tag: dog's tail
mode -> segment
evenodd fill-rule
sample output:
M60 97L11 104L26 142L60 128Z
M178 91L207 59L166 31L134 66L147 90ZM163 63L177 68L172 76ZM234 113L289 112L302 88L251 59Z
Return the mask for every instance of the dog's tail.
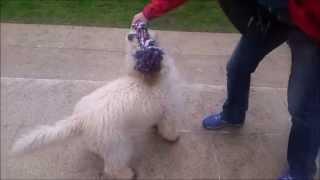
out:
M20 155L25 153L29 153L37 150L41 148L46 146L55 144L68 139L72 137L75 137L81 135L82 131L83 119L82 121L83 116L72 116L65 119L58 121L58 122L51 126L41 126L24 136L17 140L13 146L12 151L13 155Z

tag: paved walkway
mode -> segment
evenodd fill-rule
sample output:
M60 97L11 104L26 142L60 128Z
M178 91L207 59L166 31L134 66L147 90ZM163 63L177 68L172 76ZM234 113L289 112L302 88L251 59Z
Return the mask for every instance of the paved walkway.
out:
M194 178L241 179L273 178L279 175L280 171L285 165L287 139L290 125L286 99L286 90L290 60L288 48L283 46L267 56L254 75L249 110L246 124L243 129L236 131L227 130L214 132L204 131L200 125L201 119L212 112L220 111L220 107L224 100L225 94L225 66L239 38L239 34L226 34L175 32L162 31L158 33L162 45L175 60L181 74L187 83L184 94L187 99L187 109L188 119L184 119L179 122L179 130L182 134L181 142L172 146L151 135L151 140L148 144L145 155L141 161L133 162L141 178L178 178L189 179ZM1 24L1 178L34 178L83 178L96 177L102 166L102 161L83 150L78 142L35 153L22 158L9 157L8 152L13 142L18 136L40 124L50 124L70 114L74 105L80 98L109 81L121 76L125 51L124 39L127 29L121 29L66 26Z

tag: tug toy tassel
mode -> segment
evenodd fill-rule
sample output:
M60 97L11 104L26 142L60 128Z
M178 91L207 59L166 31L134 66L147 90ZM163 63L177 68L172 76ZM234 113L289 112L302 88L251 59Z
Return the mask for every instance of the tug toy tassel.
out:
M158 72L161 70L161 62L163 59L163 51L158 47L157 46L155 40L151 39L146 24L142 22L138 22L132 26L133 32L132 32L128 35L128 39L131 41L135 38L136 38L139 46L139 48L135 53L134 55L133 55L136 62L134 68L138 71L144 74L149 74L153 73Z

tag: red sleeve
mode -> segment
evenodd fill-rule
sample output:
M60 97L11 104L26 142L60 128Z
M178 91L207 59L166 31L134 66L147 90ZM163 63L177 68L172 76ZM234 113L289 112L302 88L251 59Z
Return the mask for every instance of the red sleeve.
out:
M188 0L152 0L151 3L150 3L144 7L143 12L144 16L149 20L151 20L155 18L163 15L169 11L174 9L186 2Z
M318 0L304 0L303 3L299 4L297 0L291 0L289 1L289 5L291 16L293 21L298 27L312 38L319 42L320 44L320 1Z

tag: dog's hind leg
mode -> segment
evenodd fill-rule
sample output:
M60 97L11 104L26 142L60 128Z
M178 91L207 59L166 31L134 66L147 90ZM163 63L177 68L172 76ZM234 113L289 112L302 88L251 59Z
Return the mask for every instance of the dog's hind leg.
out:
M169 120L168 118L163 118L157 125L159 135L165 139L166 140L170 142L175 142L179 139L179 135L177 131L176 124L177 123L173 120Z
M130 161L132 157L132 148L131 143L119 142L120 143L112 144L113 146L109 152L104 156L104 176L111 179L134 179L136 178L136 174L134 170L133 169L129 167Z
M134 179L136 178L136 174L132 168L128 167L124 167L119 169L119 168L114 169L105 167L104 170L103 180L104 179ZM109 164L105 164L106 167Z

